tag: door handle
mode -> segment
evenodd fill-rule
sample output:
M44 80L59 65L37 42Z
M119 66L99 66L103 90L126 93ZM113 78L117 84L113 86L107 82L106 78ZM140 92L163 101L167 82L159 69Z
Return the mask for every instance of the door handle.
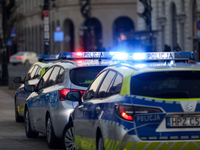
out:
M49 97L49 94L44 95L47 97Z
M101 108L98 106L97 108L96 106L96 111L100 111Z
M83 110L83 112L86 112L87 111L87 107L84 107Z

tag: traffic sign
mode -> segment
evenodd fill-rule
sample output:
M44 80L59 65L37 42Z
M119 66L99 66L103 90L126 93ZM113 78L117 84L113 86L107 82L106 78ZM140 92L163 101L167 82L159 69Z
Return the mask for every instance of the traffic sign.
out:
M197 23L197 27L200 31L200 19Z
M7 44L6 42L7 46L12 46L13 45L13 41L11 39L7 40Z

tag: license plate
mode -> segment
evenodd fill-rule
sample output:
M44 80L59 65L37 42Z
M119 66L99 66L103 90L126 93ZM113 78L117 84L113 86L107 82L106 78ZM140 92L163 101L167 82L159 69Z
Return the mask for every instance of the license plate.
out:
M173 127L171 128L176 127L199 127L200 125L200 117L195 117L197 116L192 117L188 117L188 116L186 117L169 117L165 118L168 120L166 120L167 124L167 127Z

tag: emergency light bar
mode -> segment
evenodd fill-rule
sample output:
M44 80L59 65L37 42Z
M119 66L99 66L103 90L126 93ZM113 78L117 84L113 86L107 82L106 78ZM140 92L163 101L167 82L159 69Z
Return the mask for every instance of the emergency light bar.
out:
M50 55L46 54L41 54L40 56L39 54L38 61L40 61L41 62L45 60L57 60L58 59L58 55L56 54L48 54Z
M149 61L154 60L195 60L195 56L193 52L148 52L146 53L115 53L117 54L113 55L112 60L119 60L117 61L122 60L124 61L129 60L140 61L145 60Z
M101 59L99 58L106 59L111 59L113 55L111 54L113 53L107 52L61 52L58 57L58 59L78 59L76 58L85 59Z

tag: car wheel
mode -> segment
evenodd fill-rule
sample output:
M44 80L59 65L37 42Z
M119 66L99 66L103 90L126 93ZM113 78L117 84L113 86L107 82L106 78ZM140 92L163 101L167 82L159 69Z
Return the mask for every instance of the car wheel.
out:
M25 128L26 136L29 138L37 138L39 134L39 133L32 130L31 125L29 114L29 112L27 108L25 111L25 117L24 115L25 121L24 120L25 124Z
M74 128L72 122L71 122L69 123L68 123L66 127L65 128L65 129L63 133L63 141L65 150L76 150L75 140L74 133Z
M15 103L15 121L18 122L24 122L24 118L20 116L19 117L18 110L16 105L16 101Z
M100 135L98 139L97 150L105 150L104 146L104 142L102 136Z
M58 146L58 140L56 136L55 135L54 130L52 124L52 122L50 116L47 117L46 129L46 133L47 143L49 148L57 148Z
M29 61L27 59L24 64L26 66L30 65L29 64Z

